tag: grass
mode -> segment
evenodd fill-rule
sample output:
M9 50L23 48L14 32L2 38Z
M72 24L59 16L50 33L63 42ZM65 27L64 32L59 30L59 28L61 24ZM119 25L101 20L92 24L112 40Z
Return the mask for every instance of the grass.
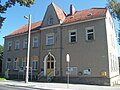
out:
M7 79L4 78L0 78L0 81L5 80Z

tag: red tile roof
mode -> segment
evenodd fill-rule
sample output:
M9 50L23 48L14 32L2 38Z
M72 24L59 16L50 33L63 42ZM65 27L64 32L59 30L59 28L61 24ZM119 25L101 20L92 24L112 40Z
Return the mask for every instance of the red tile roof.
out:
M17 30L16 30L8 35L6 37L15 35L24 33L28 32L28 24L22 27ZM41 21L33 23L31 25L31 30L35 29L36 28L41 26Z
M51 3L53 6L59 19L60 21L61 19L63 22L66 17L66 15L63 10L62 10L57 6L53 3Z
M107 9L105 8L94 8L90 9L77 12L73 15L71 16L67 16L65 20L64 19L64 23L70 23L74 22L87 20L95 18L102 17L106 16L106 13Z
M57 6L53 3L52 4L55 10L57 15L58 15L58 18L63 21L63 24L72 23L74 22L87 20L101 17L105 17L106 15L107 9L105 8L91 8L93 9L84 10L76 12L75 13L74 15L67 15ZM22 27L8 35L6 37L10 36L24 33L28 31L28 25L26 25ZM30 28L34 29L38 27L40 27L42 22L35 22L37 23L32 23L32 27Z

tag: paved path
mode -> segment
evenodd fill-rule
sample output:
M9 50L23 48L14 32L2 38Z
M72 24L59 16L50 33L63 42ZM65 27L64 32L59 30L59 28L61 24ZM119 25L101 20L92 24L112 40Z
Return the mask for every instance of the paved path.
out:
M26 83L23 81L16 81L10 80L6 80L4 81L0 81L0 84L3 85L7 85L20 87L27 88L39 89L43 88L44 89L59 90L120 90L120 86L113 86L115 87L107 86L102 86L90 85L76 84L69 84L69 88L67 88L67 84L61 83L46 83L34 82L30 82Z

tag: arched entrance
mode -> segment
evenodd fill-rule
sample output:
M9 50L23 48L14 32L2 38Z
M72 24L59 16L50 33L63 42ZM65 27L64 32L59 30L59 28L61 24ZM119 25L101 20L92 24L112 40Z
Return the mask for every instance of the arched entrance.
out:
M50 75L55 76L55 58L49 51L48 55L45 56L44 61L44 76L49 76Z

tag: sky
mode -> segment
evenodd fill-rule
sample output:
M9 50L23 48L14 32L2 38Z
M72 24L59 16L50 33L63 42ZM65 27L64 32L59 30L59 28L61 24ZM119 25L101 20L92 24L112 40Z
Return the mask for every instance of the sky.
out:
M2 29L0 29L0 45L4 45L4 41L3 37L7 35L16 30L22 26L25 26L23 25L27 24L27 20L23 17L25 16L29 16L30 13L32 16L32 23L35 22L43 20L43 18L45 14L47 7L51 2L53 2L59 7L66 13L69 14L70 4L74 5L76 11L78 11L91 8L102 8L106 7L107 0L35 0L35 4L30 7L31 8L23 7L19 6L19 4L17 4L11 8L9 8L5 14L2 14L2 16L6 17L6 20L4 21ZM118 27L117 22L115 22L116 26L116 28ZM4 2L8 0L6 0L1 0L1 2ZM120 50L120 46L118 47L119 49ZM118 52L120 53L120 52L119 50Z

